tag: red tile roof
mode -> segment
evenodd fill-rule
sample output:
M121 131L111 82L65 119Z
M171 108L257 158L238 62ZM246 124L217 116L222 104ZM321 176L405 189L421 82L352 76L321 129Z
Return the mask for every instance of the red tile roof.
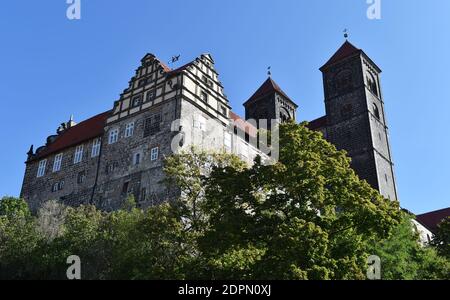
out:
M298 107L287 95L279 86L278 84L269 77L260 87L244 104L244 106L249 103L259 99L267 95L277 92L282 95L290 101L297 107Z
M325 65L320 68L320 70L322 70L329 66L334 64L346 58L358 53L362 53L362 50L357 48L349 42L347 40L336 52L326 63Z
M89 140L100 136L103 134L106 121L109 116L111 111L107 111L84 121L70 128L63 132L57 137L55 141L50 144L40 152L35 155L31 160L40 159L73 146L77 145Z
M176 69L172 70L171 69L168 73L168 76L175 75L179 74L181 72L194 63L192 62L190 62Z
M165 64L165 63L158 59L157 59L160 64L165 72L170 72L173 70Z
M322 128L327 126L327 117L325 116L319 118L309 122L308 127L309 129L314 130L318 130Z
M236 114L234 112L230 111L230 116L233 121L234 121L236 126L241 130L248 134L252 137L257 137L257 128L252 125L244 120Z
M450 207L448 208L439 210L419 215L416 216L416 220L430 230L430 231L435 232L439 223L444 219L447 217L450 217Z

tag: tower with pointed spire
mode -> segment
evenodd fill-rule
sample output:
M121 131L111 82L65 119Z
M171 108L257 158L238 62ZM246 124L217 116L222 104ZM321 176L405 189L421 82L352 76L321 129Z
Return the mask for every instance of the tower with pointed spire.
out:
M384 196L392 200L397 200L396 183L390 145L383 98L380 83L380 76L381 70L365 53L346 40L334 55L320 69L323 75L324 90L325 98L326 116L311 122L310 126L323 132L326 138L338 148L346 150L352 159L352 166L361 179L364 179Z
M289 120L296 120L296 111L298 107L296 103L290 99L290 98L270 76L268 78L252 96L244 103L246 119L260 120L264 119L268 120L268 124L270 124L270 120L279 120L282 122Z

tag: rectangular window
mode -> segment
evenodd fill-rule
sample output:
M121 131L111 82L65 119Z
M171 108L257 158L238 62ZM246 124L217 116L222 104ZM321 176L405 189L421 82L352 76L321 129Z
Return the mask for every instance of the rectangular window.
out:
M138 87L142 87L142 86L146 85L146 79L141 79L138 83Z
M113 144L117 142L118 140L119 133L119 129L114 129L110 131L109 136L109 141L108 139L109 144Z
M161 114L155 114L155 115L146 119L144 125L144 137L149 137L147 136L153 135L159 132L160 131L161 119Z
M142 95L137 95L139 96L135 96L132 100L132 107L136 107L140 105L142 101Z
M142 188L141 191L140 199L138 199L142 202L146 200L147 194L147 190L146 188Z
M135 153L133 156L133 164L135 165L139 165L141 161L141 154L139 153Z
M200 94L200 98L203 102L207 103L208 101L208 94L206 92L202 91Z
M118 162L115 162L111 163L106 166L106 171L105 169L106 174L112 173L119 167L119 163Z
M83 172L79 172L77 178L77 183L80 184L84 183L86 176L86 175L85 171L81 171Z
M231 152L232 148L232 135L230 133L226 132L224 134L224 146L226 151Z
M94 140L93 143L91 155L91 157L96 157L100 155L101 141L101 140L102 139L98 138Z
M52 187L51 191L53 192L57 192L61 190L63 190L64 186L64 180L60 180L62 181L53 184Z
M134 124L135 126L134 122L133 122L126 124L125 133L125 138L127 138L133 136L134 132Z
M124 195L128 194L129 190L129 182L125 182L122 188L122 194Z
M74 160L74 164L80 163L82 161L83 155L83 145L79 145L81 146L77 146L75 150Z
M53 172L57 172L61 170L61 167L63 155L61 152L60 154L56 155L54 160L53 171Z
M158 159L159 155L159 147L154 147L156 148L152 148L151 151L151 161L154 161Z
M227 109L225 107L221 106L221 111L222 115L227 116Z
M147 92L146 98L146 102L149 102L154 100L155 96L155 91L153 90L151 90Z
M37 175L37 177L41 177L44 176L46 167L47 160L43 160L39 162L38 170Z

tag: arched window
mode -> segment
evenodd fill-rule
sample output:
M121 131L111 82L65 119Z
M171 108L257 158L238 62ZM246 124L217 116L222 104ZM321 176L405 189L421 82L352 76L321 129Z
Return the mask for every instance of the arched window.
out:
M283 124L284 123L290 120L291 118L291 117L288 111L283 107L280 110L280 120Z
M373 113L378 120L380 120L380 113L378 107L374 102L373 105Z
M380 95L378 93L378 89L375 77L370 73L368 73L367 77L366 75L367 84L371 92L375 94L376 96Z

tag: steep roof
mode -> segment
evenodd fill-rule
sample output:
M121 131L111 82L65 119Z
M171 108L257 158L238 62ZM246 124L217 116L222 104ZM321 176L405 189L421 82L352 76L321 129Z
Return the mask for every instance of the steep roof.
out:
M436 230L438 225L441 221L447 217L450 217L450 207L443 209L439 210L430 212L416 216L416 220L427 228L434 233Z
M244 104L244 106L247 104L266 96L276 92L282 95L291 102L296 106L294 107L298 107L290 98L279 86L270 76L260 87Z
M100 136L103 134L106 121L109 116L111 111L107 111L86 120L70 128L59 134L55 140L34 156L31 160L40 159L73 146L80 144L84 142Z
M320 69L321 70L325 69L325 68L338 62L342 60L343 59L362 52L362 50L357 48L352 44L348 41L345 41L344 43L335 53Z
M327 117L325 116L323 116L319 118L314 120L310 121L307 127L311 130L318 130L323 128L327 126Z
M366 59L369 60L378 71L379 72L381 72L381 69L365 54L363 50L356 47L351 43L347 40L343 43L343 44L333 55L320 69L322 71L346 58L351 57L358 54L363 54Z

